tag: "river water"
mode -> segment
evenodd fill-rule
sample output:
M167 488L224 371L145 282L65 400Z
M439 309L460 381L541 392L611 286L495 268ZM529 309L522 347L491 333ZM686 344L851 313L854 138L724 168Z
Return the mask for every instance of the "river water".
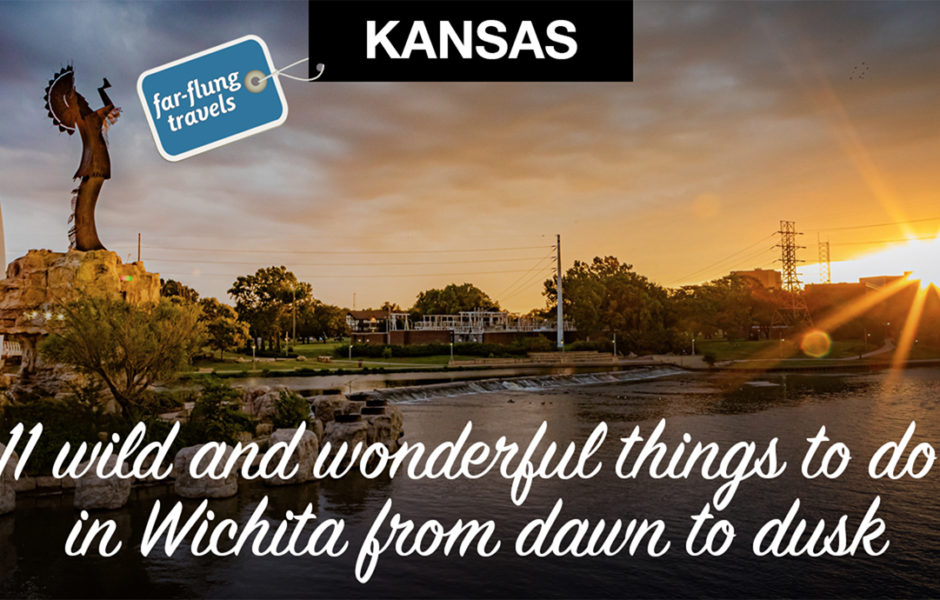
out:
M514 381L510 384L444 389L435 394L399 393L395 398L404 412L407 441L435 444L456 438L468 420L473 422L472 439L493 443L500 435L524 444L544 419L550 440L583 442L600 421L608 423L609 435L594 458L603 461L602 471L591 480L536 481L522 507L511 502L509 482L497 475L471 481L348 478L277 489L245 484L235 498L211 502L216 514L244 522L266 493L272 521L311 502L320 519L344 518L350 547L342 557L191 557L183 548L173 557L141 557L137 551L153 500L176 502L171 490L161 487L138 490L126 508L102 515L116 519L125 549L113 558L69 558L61 550L76 515L68 495L21 500L14 514L0 518L0 590L5 596L214 597L808 597L937 597L940 593L934 569L940 550L940 487L936 468L922 479L871 480L867 473L867 460L883 442L900 439L911 421L918 423L914 441L938 445L940 370L914 369L893 380L888 374L765 375L752 383L711 375L649 370L625 377ZM733 523L737 534L726 555L689 557L684 550L691 519L712 496L722 481L617 478L613 469L624 438L637 426L647 436L661 418L668 419L663 440L674 445L687 432L694 441L717 442L725 449L738 440L754 441L761 454L771 438L779 437L778 456L789 464L782 476L771 480L744 480L730 505L717 515ZM513 550L514 539L528 520L546 517L559 497L564 499L563 519L662 519L671 548L663 557L648 557L643 543L635 555L585 558L519 558ZM502 547L493 557L397 557L390 551L381 556L372 579L364 585L355 579L355 557L369 527L389 497L395 512L417 521L437 519L447 527L457 519L494 520ZM891 542L882 556L772 558L753 555L750 542L765 521L785 516L795 497L803 503L801 515L813 524L824 517L828 533L846 513L850 540L875 496L882 498L877 514L888 528L876 544ZM807 441L824 424L831 439L847 443L853 458L840 478L805 480L798 469Z

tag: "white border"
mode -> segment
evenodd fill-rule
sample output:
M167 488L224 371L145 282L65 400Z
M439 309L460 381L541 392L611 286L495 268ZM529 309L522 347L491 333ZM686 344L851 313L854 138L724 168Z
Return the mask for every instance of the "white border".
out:
M276 120L179 154L173 155L166 152L162 145L146 99L143 90L143 81L149 75L160 72L177 65L191 60L249 40L257 42L262 47L269 69L272 74L275 70L268 47L262 39L256 35L250 34L245 36L145 71L139 76L137 86L138 95L159 153L167 161L176 162L207 151L236 141L281 125L286 121L288 114L288 106L277 75L270 78L276 89L283 109L281 117Z

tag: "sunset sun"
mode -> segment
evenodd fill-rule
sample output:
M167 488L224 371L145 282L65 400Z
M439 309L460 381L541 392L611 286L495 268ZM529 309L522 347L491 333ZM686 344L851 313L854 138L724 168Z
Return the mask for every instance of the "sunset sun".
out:
M883 274L902 272L909 273L908 278L912 281L919 281L921 288L937 287L940 282L940 235L931 239L911 239L905 242L868 255L858 259L859 266L864 266L866 271L871 274Z
M911 278L915 280L920 280L920 284L922 288L932 287L936 289L940 281L940 235L935 239L923 242L912 242L913 249L912 273Z

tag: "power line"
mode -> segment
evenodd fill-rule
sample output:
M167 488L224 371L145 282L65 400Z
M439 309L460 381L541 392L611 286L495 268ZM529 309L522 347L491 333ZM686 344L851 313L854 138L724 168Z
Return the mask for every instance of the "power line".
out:
M530 284L535 282L538 279L542 277L551 277L554 271L551 267L551 264L541 270L534 273L525 279L522 285L518 286L515 290L508 294L505 294L499 297L499 301L503 302L516 296L527 289Z
M832 242L832 245L868 245L879 244L900 243L912 241L917 241L934 240L938 237L932 234L931 236L921 236L908 238L904 238L885 240L854 241L850 242Z
M859 229L883 227L888 226L904 224L911 224L936 221L940 221L940 217L932 217L930 218L896 221L873 224L849 226L837 227L828 227L819 229L816 231L835 231Z
M334 251L320 250L305 251L301 250L242 249L236 248L204 248L157 246L148 246L149 249L193 252L216 253L248 253L271 254L337 255L355 254L360 255L417 254L471 253L486 252L509 251L533 249L549 249L555 246L537 246L502 247L496 248L408 250L381 250L377 251L341 250Z
M757 241L719 260L712 263L707 266L692 272L675 280L677 282L681 282L689 279L699 274L710 270L732 259L735 259L739 255L763 243L776 235L776 231Z
M755 252L737 257L733 260L744 268L761 268L765 267L772 268L777 261L774 257L778 254L775 247L769 247L760 249ZM735 269L730 262L723 267L717 267L709 271L709 273L715 273L726 270L730 271ZM701 275L700 280L708 280L713 278L713 275ZM677 284L684 280L676 280Z
M520 262L538 257L518 257L516 258L500 258L465 260L447 261L399 262L383 262L345 263L299 263L291 261L290 266L350 267L363 266L416 266L462 264L502 262ZM172 262L202 264L252 265L267 261L252 260L248 261L231 261L196 258L189 259L156 257L148 260L154 262Z
M550 254L543 257L539 260L527 271L509 285L497 298L500 299L506 296L511 291L525 278L533 271L541 267L544 269L544 262L553 258L554 254Z
M334 275L324 274L323 275L296 273L295 275L300 279L343 279L366 278L395 278L418 277L453 277L473 275L501 274L516 273L523 273L527 271L520 269L518 270L482 271L474 272L450 273L419 273L397 274L382 273L353 275ZM177 277L197 277L206 276L229 277L236 277L245 274L235 273L202 273L196 274L192 272L184 273L177 273L169 272L162 275Z

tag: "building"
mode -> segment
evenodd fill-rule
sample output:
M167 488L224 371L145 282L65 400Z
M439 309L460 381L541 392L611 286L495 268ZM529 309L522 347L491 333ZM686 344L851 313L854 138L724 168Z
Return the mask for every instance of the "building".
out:
M748 277L758 282L766 289L782 289L782 277L780 272L776 270L768 270L756 268L751 270L735 271L731 271L730 276Z
M874 289L879 289L885 287L898 281L908 279L912 275L912 271L907 271L904 275L898 276L872 276L859 278L859 283L864 285L869 288Z
M439 314L414 318L408 313L375 310L349 311L347 318L352 343L373 343L395 345L462 342L509 344L521 337L543 336L554 341L557 329L556 320L513 316L504 311L462 311L458 314L443 315ZM574 332L574 328L566 321L563 325L565 332Z
M346 319L352 343L372 343L377 344L400 345L439 343L449 344L453 340L452 331L442 328L438 329L426 328L419 329L412 326L410 313L395 312L380 310L355 310L349 312Z

